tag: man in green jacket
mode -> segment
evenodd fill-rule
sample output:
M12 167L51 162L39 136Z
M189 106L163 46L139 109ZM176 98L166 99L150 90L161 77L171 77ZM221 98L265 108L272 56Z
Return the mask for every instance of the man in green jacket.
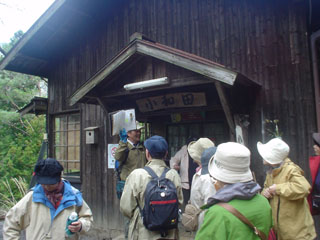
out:
M216 180L215 187L217 191L215 195L208 199L208 203L203 208L209 208L205 215L204 221L196 236L195 240L235 240L256 240L260 239L251 228L230 212L217 203L227 203L237 210L243 215L259 230L267 237L272 225L272 215L270 206L267 200L259 194L261 188L253 179L252 174L249 168L250 164L250 150L239 143L230 142L220 144L217 148L216 154L211 159L208 167L210 176Z
M139 124L139 122L136 122L136 129L130 130L127 133L125 129L121 130L119 135L120 137L119 145L115 153L115 158L120 164L119 168L120 174L120 178L117 183L117 194L119 199L121 197L124 185L127 178L133 170L144 167L147 161L146 159L145 146L140 142L141 132L142 127ZM124 227L125 239L128 239L129 219L125 217Z
M146 163L145 148L141 142L140 144L141 130L142 128L137 121L137 128L133 130L126 132L125 128L119 133L120 137L119 146L115 153L115 160L119 161L121 170L120 177L121 181L125 181L129 174L135 169L144 167Z

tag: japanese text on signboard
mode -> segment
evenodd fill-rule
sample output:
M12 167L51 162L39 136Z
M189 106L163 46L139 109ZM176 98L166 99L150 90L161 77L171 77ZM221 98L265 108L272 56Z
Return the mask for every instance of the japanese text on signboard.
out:
M203 93L194 93L186 92L188 93L183 93L167 94L165 95L140 99L136 101L140 111L143 112L153 111L161 109L170 108L189 107L202 106L206 106L206 101L205 94Z

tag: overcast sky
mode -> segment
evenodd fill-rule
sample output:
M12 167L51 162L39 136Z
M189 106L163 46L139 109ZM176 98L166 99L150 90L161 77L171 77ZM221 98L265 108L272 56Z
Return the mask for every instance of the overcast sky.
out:
M0 43L10 42L10 38L19 30L21 30L25 33L32 25L49 7L55 0L0 0Z

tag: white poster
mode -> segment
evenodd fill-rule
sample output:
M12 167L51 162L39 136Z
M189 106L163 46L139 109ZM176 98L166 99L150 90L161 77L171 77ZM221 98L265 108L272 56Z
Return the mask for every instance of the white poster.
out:
M239 143L244 145L244 143L242 129L239 125L237 125L235 131L236 129L236 141Z
M112 135L114 136L119 134L119 131L123 129L124 127L127 131L131 130L136 129L137 126L136 125L135 110L134 109L130 109L128 110L121 110L117 112L112 115Z
M118 148L118 144L108 144L108 168L112 168L111 169L115 168L115 157L114 159L116 149Z

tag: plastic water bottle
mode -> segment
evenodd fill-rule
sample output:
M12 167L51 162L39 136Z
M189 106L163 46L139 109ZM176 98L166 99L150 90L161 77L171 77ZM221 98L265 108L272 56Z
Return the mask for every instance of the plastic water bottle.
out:
M66 230L65 230L67 235L70 236L73 234L75 233L73 232L71 232L68 228L68 226L72 224L74 222L78 221L78 214L76 212L72 212L68 218L67 221L66 226Z

